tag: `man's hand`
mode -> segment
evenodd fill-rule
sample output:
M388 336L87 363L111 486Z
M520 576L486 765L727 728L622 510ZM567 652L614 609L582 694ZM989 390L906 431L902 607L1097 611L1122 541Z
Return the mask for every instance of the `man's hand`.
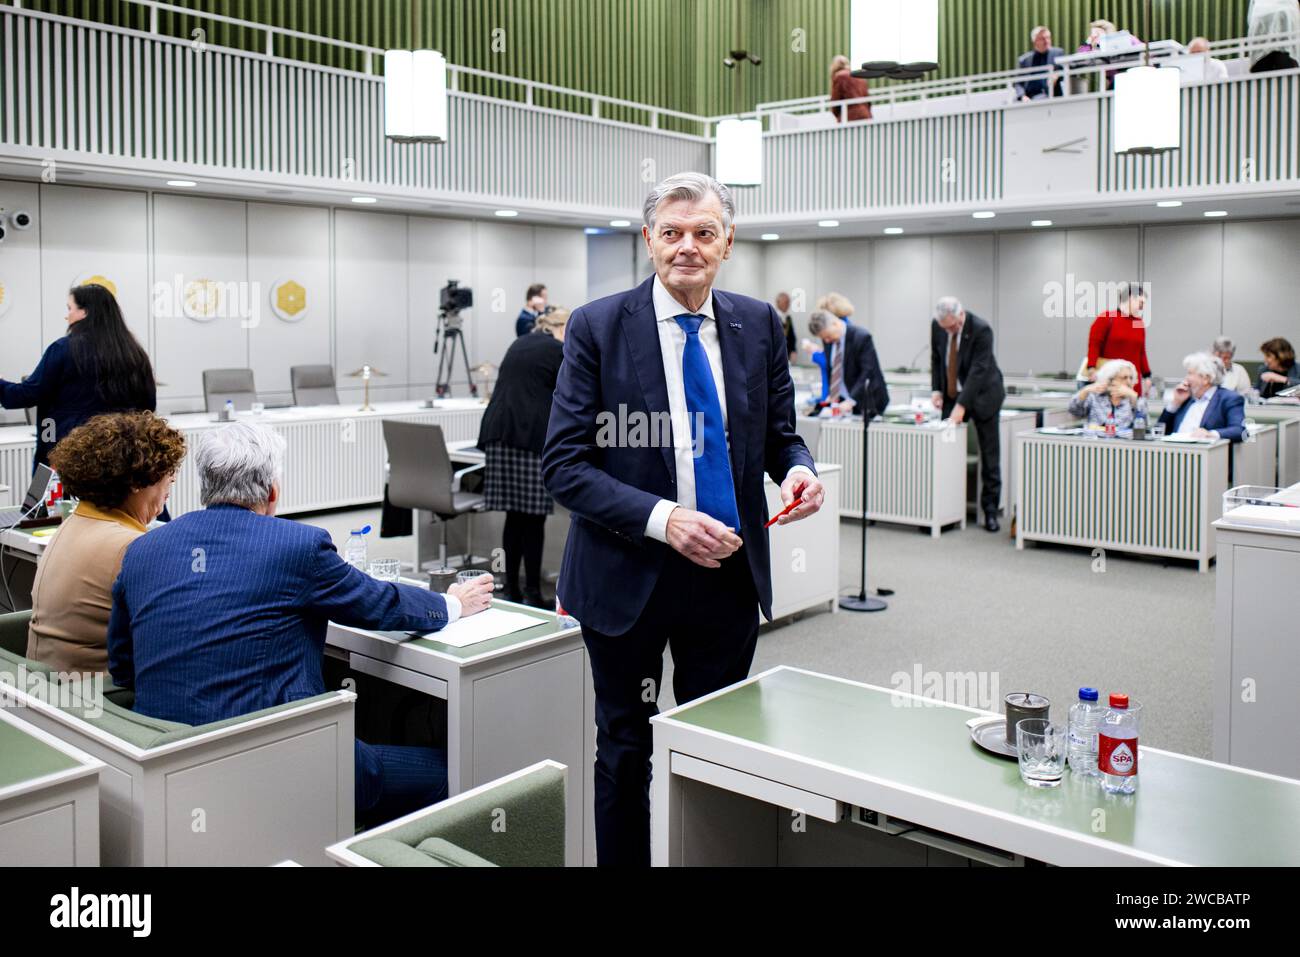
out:
M716 519L704 513L678 506L670 513L666 526L666 538L669 546L696 564L708 568L719 568L721 560L733 554L742 544L740 536Z
M457 582L448 587L447 594L455 597L461 602L461 618L486 610L491 602L495 585L493 575L485 574L475 579L465 582Z
M942 410L943 400L942 393L937 391L932 392L931 401L933 406L938 410Z
M783 507L788 506L797 499L802 498L802 504L777 520L777 525L785 525L815 514L820 508L824 499L824 489L818 477L799 470L785 479L780 488Z
M963 405L956 403L948 419L955 425L961 424L964 420L965 410Z
M1191 395L1189 384L1187 380L1183 380L1175 387L1170 406L1171 410L1175 410L1181 407Z

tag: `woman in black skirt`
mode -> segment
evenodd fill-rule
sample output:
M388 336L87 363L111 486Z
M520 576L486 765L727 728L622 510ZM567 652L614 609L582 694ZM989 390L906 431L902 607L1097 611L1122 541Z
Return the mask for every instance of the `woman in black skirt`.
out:
M507 351L500 368L498 381L482 421L477 445L487 453L484 480L485 508L506 513L503 536L506 567L505 595L508 600L523 601L536 607L547 607L541 593L541 569L546 517L553 511L553 502L543 483L541 460L553 395L563 355L562 341L569 313L559 308L538 317L532 332L517 338ZM518 574L522 560L526 581L521 593Z

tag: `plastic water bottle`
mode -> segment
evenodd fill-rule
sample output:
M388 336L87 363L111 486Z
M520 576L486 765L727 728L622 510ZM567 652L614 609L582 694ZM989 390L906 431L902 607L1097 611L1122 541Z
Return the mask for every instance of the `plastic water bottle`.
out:
M1072 773L1092 777L1097 775L1098 753L1098 729L1106 708L1098 702L1099 692L1093 687L1080 687L1077 701L1068 711L1068 762Z
M1109 698L1110 706L1102 718L1098 731L1098 768L1102 776L1102 787L1109 793L1131 794L1136 790L1138 769L1139 716L1140 705L1130 701L1126 694L1111 694Z
M1113 438L1116 434L1116 424L1113 404L1108 412L1108 416L1105 428L1105 436Z
M578 627L579 623L577 619L568 614L563 607L557 594L555 603L557 622L562 629Z
M366 525L362 529L350 531L350 536L345 545L344 558L346 562L364 572L368 569L367 541L365 537L371 530L372 526Z
M1136 440L1143 440L1145 436L1147 425L1147 411L1145 399L1140 399L1137 404L1135 411L1133 422L1133 430L1132 437Z
M236 418L236 411L232 399L226 399L224 407L224 413L226 421L234 421Z

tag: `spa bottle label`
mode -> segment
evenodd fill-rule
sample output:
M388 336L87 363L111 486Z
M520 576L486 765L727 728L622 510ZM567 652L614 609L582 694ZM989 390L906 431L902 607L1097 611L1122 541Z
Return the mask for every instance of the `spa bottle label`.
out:
M1099 745L1098 758L1098 766L1101 773L1119 776L1130 776L1137 773L1137 738L1115 738L1100 734L1098 740Z

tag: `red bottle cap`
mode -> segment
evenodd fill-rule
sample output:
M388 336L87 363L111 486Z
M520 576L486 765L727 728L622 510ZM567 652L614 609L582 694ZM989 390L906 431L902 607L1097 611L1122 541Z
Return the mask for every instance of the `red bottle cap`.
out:
M1121 709L1127 709L1129 705L1129 697L1125 694L1118 694L1112 693L1109 697L1109 703L1112 708Z

